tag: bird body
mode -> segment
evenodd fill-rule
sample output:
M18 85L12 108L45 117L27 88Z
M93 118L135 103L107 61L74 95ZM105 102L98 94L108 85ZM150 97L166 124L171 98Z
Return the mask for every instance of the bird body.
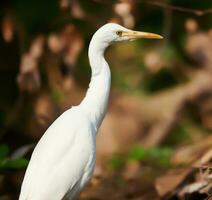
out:
M90 85L85 97L79 105L71 108L66 111L54 121L44 134L38 143L33 152L23 181L19 200L57 200L66 199L73 200L85 186L89 181L93 173L95 163L96 147L96 134L101 123L105 115L107 108L110 89L111 76L109 67L104 58L104 51L112 42L131 40L142 37L160 39L159 35L148 33L132 31L116 24L110 23L100 28L93 36L89 46L89 60L92 72L92 75Z
M46 199L57 200L61 199L66 195L70 195L69 191L75 190L73 195L76 195L84 185L91 177L93 171L95 160L95 145L96 131L95 127L91 124L83 110L82 110L77 106L66 111L51 125L37 145L34 151L30 162L26 172L25 179L22 186L23 190L19 199L34 200L48 200ZM81 119L76 121L75 119ZM73 174L70 177L69 174ZM70 122L74 121L74 123Z

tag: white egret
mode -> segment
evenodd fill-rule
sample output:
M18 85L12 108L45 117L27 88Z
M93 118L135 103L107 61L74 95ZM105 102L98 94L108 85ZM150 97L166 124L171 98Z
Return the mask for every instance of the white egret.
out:
M117 24L112 23L108 23L96 31L91 40L88 53L92 74L90 85L85 97L80 104L69 109L56 119L53 124L49 127L40 140L34 150L23 181L19 200L49 200L74 199L89 181L93 172L95 163L96 139L96 133L106 113L110 89L111 76L109 67L104 58L104 51L112 42L129 41L139 38L144 38L161 39L162 37L156 34L150 33L133 31L125 28Z

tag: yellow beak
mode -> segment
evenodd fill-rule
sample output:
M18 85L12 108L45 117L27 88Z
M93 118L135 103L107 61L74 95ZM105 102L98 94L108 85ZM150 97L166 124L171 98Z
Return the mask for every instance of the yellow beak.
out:
M132 30L125 32L122 33L123 38L125 36L129 38L130 39L134 40L135 39L143 38L150 39L162 39L164 38L160 35L152 33L145 32L135 31L130 31Z

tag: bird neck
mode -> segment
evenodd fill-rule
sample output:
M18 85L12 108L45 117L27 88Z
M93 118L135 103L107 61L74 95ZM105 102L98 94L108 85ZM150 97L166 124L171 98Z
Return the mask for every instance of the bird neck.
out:
M106 44L100 46L101 43L97 40L96 41L94 37L90 42L88 56L89 54L89 60L92 72L91 80L85 97L81 103L80 105L82 106L84 110L88 113L90 118L96 129L98 129L105 115L107 109L109 96L111 80L111 76L110 69L107 63L104 58L104 52L107 46Z

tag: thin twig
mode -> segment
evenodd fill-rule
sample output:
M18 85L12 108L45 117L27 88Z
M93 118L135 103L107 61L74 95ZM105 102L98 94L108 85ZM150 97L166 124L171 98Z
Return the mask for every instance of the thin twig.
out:
M168 4L161 2L152 1L146 0L131 0L137 3L146 4L153 5L151 6L156 6L171 10L176 11L187 13L189 13L193 14L197 16L201 16L209 14L212 14L212 8L206 9L205 10L199 9L185 8L187 7L176 6ZM111 4L111 1L95 0L93 0L94 2L104 4ZM120 0L117 2L124 2L124 0Z
M206 9L207 10L196 9L188 8L177 6L167 4L162 2L148 1L144 1L136 0L137 3L140 3L147 4L160 7L165 8L171 10L173 10L186 13L191 13L198 16L202 16L208 14L212 14L212 8Z

